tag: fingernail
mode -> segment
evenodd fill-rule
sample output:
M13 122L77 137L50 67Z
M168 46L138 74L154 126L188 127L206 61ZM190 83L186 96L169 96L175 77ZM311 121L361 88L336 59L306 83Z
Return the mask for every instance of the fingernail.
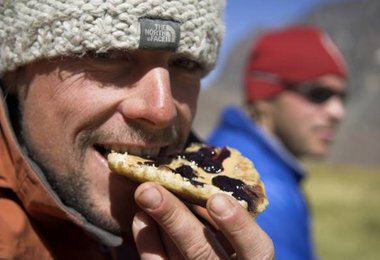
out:
M144 218L143 218L142 214L137 213L133 220L133 224L136 228L140 230L146 227L147 225L147 223L146 223Z
M155 209L159 207L162 201L162 196L160 192L154 187L150 186L141 192L137 197L140 205L141 206L147 209L151 209L151 210Z
M232 214L234 206L234 205L229 198L220 194L217 194L211 199L210 204L210 210L215 214L220 217L227 217Z

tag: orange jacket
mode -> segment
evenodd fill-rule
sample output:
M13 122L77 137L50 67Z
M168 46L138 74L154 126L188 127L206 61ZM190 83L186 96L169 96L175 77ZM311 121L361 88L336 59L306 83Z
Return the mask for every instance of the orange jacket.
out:
M0 88L0 259L111 259L108 248L120 245L121 239L102 230L90 224L78 213L64 206L63 204L50 188L37 168L23 154L10 125L2 94Z

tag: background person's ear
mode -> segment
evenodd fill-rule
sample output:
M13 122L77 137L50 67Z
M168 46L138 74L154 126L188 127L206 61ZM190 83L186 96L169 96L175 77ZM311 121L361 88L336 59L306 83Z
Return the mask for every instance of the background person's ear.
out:
M247 109L249 114L253 120L259 124L265 129L270 130L272 126L273 109L272 108L271 102L268 100L262 99L264 100L257 100L253 103L247 105Z

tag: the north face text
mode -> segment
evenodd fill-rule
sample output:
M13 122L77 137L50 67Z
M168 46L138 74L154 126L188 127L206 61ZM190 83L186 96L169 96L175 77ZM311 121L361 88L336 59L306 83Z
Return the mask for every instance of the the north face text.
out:
M157 49L173 51L177 49L179 41L180 35L180 24L177 22L165 20L144 18L140 20L140 27L141 31L140 36L140 41L139 48L144 49Z

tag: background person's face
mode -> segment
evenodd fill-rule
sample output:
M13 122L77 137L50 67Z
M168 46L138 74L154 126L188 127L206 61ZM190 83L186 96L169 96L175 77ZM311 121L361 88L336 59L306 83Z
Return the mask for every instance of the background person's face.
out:
M198 65L194 62L169 52L136 51L131 53L111 53L105 56L87 56L81 59L68 58L36 63L25 68L22 78L20 95L24 137L31 155L45 171L49 181L65 203L81 212L88 219L96 224L114 232L129 231L132 217L136 210L133 198L134 185L122 177L111 174L104 156L111 149L139 155L152 155L172 153L182 148L188 135L195 112L201 77L201 71Z
M344 105L341 99L337 96L333 96L325 102L318 104L310 101L298 93L291 91L285 91L274 98L272 103L273 129L273 133L278 136L285 146L297 157L310 156L315 156L317 157L326 155L329 147L335 137L337 127L343 118L345 113ZM320 85L338 92L344 92L346 87L344 80L332 75L319 77L316 81Z

